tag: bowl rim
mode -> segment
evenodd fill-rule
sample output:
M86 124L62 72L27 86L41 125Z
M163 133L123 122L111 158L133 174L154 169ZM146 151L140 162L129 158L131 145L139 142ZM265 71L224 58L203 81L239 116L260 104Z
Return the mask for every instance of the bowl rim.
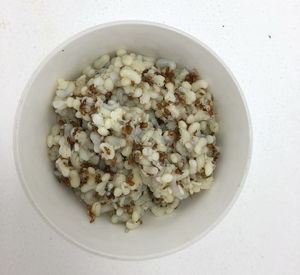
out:
M171 26L162 23L140 20L122 20L118 21L113 21L96 25L88 28L73 35L57 46L45 57L42 60L32 74L27 82L19 100L16 110L13 129L13 148L14 160L19 180L21 183L23 189L32 205L43 219L47 223L61 236L72 244L96 255L103 256L107 258L118 260L129 260L133 261L140 260L147 260L169 255L184 249L196 243L216 227L225 217L227 215L239 196L245 184L245 181L248 175L251 162L253 147L253 139L252 124L249 111L245 97L240 86L232 72L216 53L205 44L195 37L183 31ZM240 181L239 187L235 193L233 198L221 214L205 231L193 238L174 248L152 254L137 256L130 256L113 254L93 249L78 241L69 235L60 228L47 216L35 201L33 196L30 190L27 186L23 173L19 153L19 130L20 120L24 105L24 102L30 91L30 89L34 80L42 68L50 61L53 56L67 45L86 34L96 30L119 25L133 25L131 24L152 26L170 31L186 37L198 44L211 54L225 69L233 81L238 90L246 115L248 126L249 141L246 164L241 182Z

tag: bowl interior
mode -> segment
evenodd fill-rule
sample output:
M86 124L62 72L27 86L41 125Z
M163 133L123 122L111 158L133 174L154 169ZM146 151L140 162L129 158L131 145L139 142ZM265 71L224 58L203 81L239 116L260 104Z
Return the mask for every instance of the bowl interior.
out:
M224 214L238 193L247 167L250 151L250 138L249 123L246 110L238 88L230 73L210 51L193 39L177 31L156 25L145 23L130 23L112 24L91 29L72 38L62 45L43 62L34 75L28 85L22 100L16 122L15 141L15 153L17 166L23 183L31 199L42 214L52 225L70 239L83 247L99 254L114 257L134 259L158 256L173 251L190 243L210 229ZM191 199L186 200L171 216L157 218L149 215L144 221L143 226L133 232L125 233L123 227L111 224L106 217L101 217L94 223L90 225L83 207L71 192L58 183L53 175L52 168L47 156L46 137L54 118L50 105L52 99L57 78L62 77L69 79L76 77L80 73L82 68L104 53L111 52L119 48L124 48L147 55L164 57L175 61L191 69L195 68L199 71L202 78L206 79L215 98L216 108L221 129L218 138L218 142L221 147L221 157L218 163L215 176L215 182L212 188Z

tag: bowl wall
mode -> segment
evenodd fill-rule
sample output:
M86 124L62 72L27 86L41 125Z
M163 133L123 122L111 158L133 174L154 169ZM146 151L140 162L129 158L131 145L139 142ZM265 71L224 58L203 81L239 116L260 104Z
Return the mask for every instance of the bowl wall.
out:
M144 22L121 22L98 26L83 32L70 39L58 48L43 61L28 83L21 101L16 119L15 130L15 155L16 163L21 180L30 199L42 215L51 225L69 239L92 252L106 256L125 259L143 259L167 254L192 243L206 233L224 216L239 192L249 164L251 148L251 129L247 109L239 88L232 75L221 61L205 46L195 39L181 32L165 26ZM47 155L46 137L54 120L53 112L50 106L53 97L57 78L71 79L79 75L83 67L87 65L104 53L110 52L121 48L147 55L171 59L191 69L197 69L203 79L207 80L214 96L220 127L218 143L221 147L221 157L217 164L214 184L211 189L185 201L171 216L156 218L150 215L146 217L142 226L133 232L125 233L122 226L111 224L106 217L101 217L93 224L89 223L85 210L71 192L57 182L53 174L52 167Z

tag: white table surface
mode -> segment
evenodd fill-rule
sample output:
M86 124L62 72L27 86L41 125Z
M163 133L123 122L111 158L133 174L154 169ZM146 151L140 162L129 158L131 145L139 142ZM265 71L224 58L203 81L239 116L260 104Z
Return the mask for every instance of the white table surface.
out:
M1 103L0 116L2 125L0 135L0 274L137 274L300 274L300 47L300 0L260 0L244 1L228 0L220 1L198 0L184 1L178 0L158 1L72 0L68 1L54 0L49 1L35 0L0 0L0 71ZM50 228L35 211L22 190L15 171L12 150L12 133L15 110L26 81L42 59L55 47L67 38L80 31L99 23L124 19L137 19L157 21L177 27L197 37L212 48L229 66L239 81L247 99L253 123L254 137L254 147L252 163L244 190L227 217L209 234L202 240L190 247L173 255L158 259L141 262L116 261L93 255L68 242Z

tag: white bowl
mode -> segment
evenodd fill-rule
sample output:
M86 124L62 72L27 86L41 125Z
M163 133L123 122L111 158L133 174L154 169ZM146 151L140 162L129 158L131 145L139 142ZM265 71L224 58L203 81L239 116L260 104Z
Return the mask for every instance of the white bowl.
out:
M224 217L240 192L249 166L251 151L251 126L245 101L240 88L232 74L222 61L206 46L196 39L183 32L161 24L133 21L126 21L104 24L91 28L72 37L52 52L41 64L28 82L19 105L15 123L14 140L14 154L19 177L28 196L34 205L49 224L64 236L81 247L97 254L113 258L134 260L152 258L172 253L197 241L209 231ZM46 136L54 119L53 111L50 106L57 78L61 77L72 79L80 73L82 68L104 53L111 52L119 48L123 48L151 56L160 56L173 60L191 69L196 68L202 77L208 81L215 100L221 130L217 141L221 148L221 157L217 164L214 186L191 199L187 199L172 215L159 218L149 215L140 228L126 234L122 226L111 224L108 219L100 217L91 225L82 206L72 193L56 181L47 153Z

